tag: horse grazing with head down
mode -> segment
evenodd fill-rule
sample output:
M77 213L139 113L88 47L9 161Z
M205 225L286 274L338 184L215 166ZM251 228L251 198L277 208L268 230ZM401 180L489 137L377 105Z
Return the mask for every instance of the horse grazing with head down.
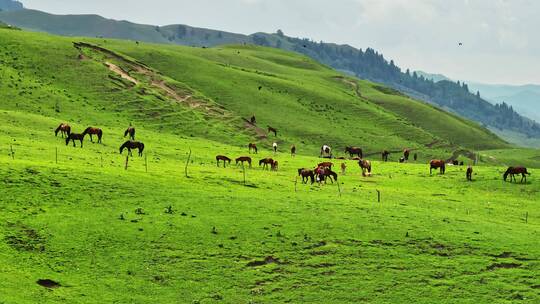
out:
M388 161L388 157L390 153L389 151L385 150L381 153L382 159L385 163L386 162Z
M358 163L360 167L362 170L362 176L371 176L371 162L367 160L362 160L361 158Z
M510 181L514 180L516 183L517 181L515 177L515 174L521 174L522 176L521 183L526 182L527 178L526 175L530 175L530 174L525 167L509 167L506 171L503 176L504 181L506 181L509 174L510 176Z
M85 129L85 130L82 134L84 135L89 134L91 139L91 142L93 142L93 138L92 135L97 135L98 139L98 143L101 143L102 135L103 133L101 129L92 127L89 127Z
M248 162L250 169L252 165L252 159L249 157L243 156L245 157L239 157L235 159L236 164L237 166L239 162L243 164L241 165L244 165L244 162Z
M334 180L337 182L337 174L327 167L323 167L319 166L314 170L315 176L316 178L319 183L323 182L326 183L326 179L330 179L330 180L333 184Z
M363 150L361 148L357 147L349 147L349 146L345 148L345 153L349 153L351 158L352 157L355 155L356 155L360 158L363 158Z
M70 135L71 131L71 128L69 124L65 123L61 123L56 129L55 131L55 135L56 137L58 133L61 132L61 136L64 137L64 134L66 137Z
M315 175L313 170L308 169L304 168L300 168L299 170L298 168L298 175L302 177L302 183L305 184L307 183L308 179L310 179L312 185L315 181Z
M71 140L73 142L73 146L76 147L75 141L78 140L79 140L81 144L81 149L83 146L84 134L82 134L70 133L66 138L66 145L68 145Z
M274 133L274 136L277 137L277 129L274 128L270 126L268 126L268 132L270 133Z
M432 170L435 169L439 168L440 169L440 173L443 174L445 173L445 169L446 165L444 160L431 160L430 163L430 175L432 174Z
M135 128L131 126L130 126L125 130L124 135L124 137L128 136L128 134L131 140L135 140Z
M272 165L271 166L271 170L274 171L278 171L278 165L279 167L278 161L274 161Z
M144 144L142 142L134 141L133 141L129 140L131 141L126 141L125 143L121 145L120 150L120 154L122 154L123 150L127 148L128 152L128 155L132 156L132 149L138 149L138 155L141 156L142 156L145 147Z
M259 166L263 165L262 166L264 167L261 169L269 169L269 165L271 167L273 165L274 161L272 158L264 158L266 159L261 159L259 162Z
M226 161L230 166L231 159L229 157L222 155L217 155L216 158L217 165L219 168L219 162L222 161L223 161L223 166L225 169L226 165Z
M258 151L256 144L252 143L249 143L248 146L249 153L251 153L252 149L257 155Z

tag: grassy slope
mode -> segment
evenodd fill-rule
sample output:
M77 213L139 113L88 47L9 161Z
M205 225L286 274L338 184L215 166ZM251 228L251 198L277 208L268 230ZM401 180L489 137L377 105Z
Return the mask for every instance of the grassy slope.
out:
M340 177L342 197L335 185L315 186L298 185L298 192L294 192L295 168L313 166L319 159L304 155L313 154L322 139L343 142L380 139L368 147L414 145L428 142L437 137L408 123L406 119L357 97L350 86L334 78L335 73L302 58L271 50L243 48L201 49L133 45L111 40L105 45L143 61L194 91L194 95L217 101L242 117L256 111L261 123L270 123L285 131L283 141L306 142L298 145L303 155L293 158L282 152L276 156L282 166L278 173L247 169L248 187L243 186L240 168L216 169L213 159L215 154L244 155L249 134L237 131L237 120L219 120L182 105L139 94L140 87L126 89L107 76L112 75L98 60L78 60L70 39L0 30L0 107L0 188L3 198L0 203L0 303L92 303L115 302L203 303L274 302L420 302L512 302L537 303L540 249L534 241L540 231L539 186L535 179L540 172L533 169L529 184L517 185L501 182L501 167L476 167L475 183L464 183L463 167L448 168L448 175L427 177L425 164L374 163L374 177L361 179L355 162L349 162L349 174ZM77 132L88 125L99 125L105 129L104 145L86 143L83 149L67 146L51 132L60 120L70 121ZM125 158L117 153L124 127L132 120L138 129L138 138L146 143L149 171L145 174L143 158L131 158L129 171L123 169ZM64 286L49 292L34 283L42 277L57 280ZM271 255L281 262L251 268L247 263L262 260ZM189 146L194 151L188 179L182 176ZM336 109L336 115L324 114L323 106ZM376 204L376 190L382 191L382 204ZM272 154L263 146L261 158ZM302 96L311 103L294 102ZM274 112L276 105L289 109ZM449 153L442 148L430 153ZM311 115L324 118L313 122ZM171 205L174 214L164 212ZM9 157L13 146L15 161ZM58 165L54 160L58 148Z

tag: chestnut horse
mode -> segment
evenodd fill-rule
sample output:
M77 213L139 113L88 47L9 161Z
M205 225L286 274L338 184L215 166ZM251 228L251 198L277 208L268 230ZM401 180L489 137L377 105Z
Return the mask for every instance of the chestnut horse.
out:
M89 134L90 136L91 142L93 142L93 138L92 135L97 135L98 139L98 143L101 143L102 135L103 133L101 129L92 127L88 127L82 134L84 135Z
M241 162L243 166L244 162L248 162L250 169L252 165L252 159L249 157L245 157L245 156L243 157L239 157L235 159L236 164L237 166L239 162Z
M315 176L314 171L309 169L301 168L302 169L298 169L298 175L302 177L302 183L305 184L307 183L308 179L308 177L311 181L311 183L312 185L315 181Z
M268 126L268 132L274 133L274 136L277 137L277 129L274 128L270 126Z
M323 163L319 163L317 166L319 167L331 169L333 165L333 163L331 162L321 162Z
M403 154L404 160L407 161L409 160L410 150L411 149L404 149Z
M468 166L466 173L466 178L468 181L472 181L472 178L473 170L472 166Z
M274 161L272 165L271 166L271 170L274 171L278 171L278 165L279 167L278 161Z
M66 138L66 145L68 145L70 140L74 143L73 144L74 148L76 146L75 141L78 140L79 140L81 144L81 149L83 146L84 134L82 134L70 133Z
M128 155L132 156L132 149L138 149L138 155L141 156L142 156L145 147L144 144L142 142L134 141L129 140L122 144L120 148L120 155L126 147L128 151Z
M347 167L345 163L341 163L341 174L344 175L346 174L346 169Z
M124 133L124 137L126 137L128 134L131 140L135 140L135 128L131 126L129 127L128 127Z
M291 147L291 155L293 158L296 154L296 147L297 146L293 145Z
M249 153L251 153L252 149L257 155L258 151L256 144L252 143L249 143L248 146Z
M363 152L361 148L357 147L346 147L345 150L345 152L350 154L350 157L354 157L352 156L356 155L360 158L363 158Z
M371 174L371 162L367 160L359 160L358 164L362 170L362 176L370 176ZM366 173L367 171L367 175Z
M525 167L509 167L506 171L503 176L505 182L507 179L508 175L510 175L510 181L514 180L516 183L517 181L515 177L515 174L521 174L522 176L521 183L526 182L527 178L526 175L530 175L530 174Z
M388 161L388 157L390 153L389 151L385 150L384 150L381 155L382 155L382 159L385 163L386 162Z
M272 166L274 162L275 161L271 158L264 158L266 159L261 159L259 162L259 166L263 165L263 170L266 169L268 169L268 165Z
M435 169L440 168L440 174L444 174L445 173L445 169L446 165L444 160L431 160L430 163L430 175L432 174L432 170Z
M66 137L70 135L71 131L71 128L69 124L65 123L61 123L56 129L55 132L55 137L60 131L61 133L62 138L64 138L64 134Z
M231 159L226 156L222 155L217 155L216 158L217 165L219 168L219 162L222 161L223 161L223 166L225 169L226 165L226 162L228 162L230 166Z
M326 167L322 167L318 166L314 171L316 179L319 183L324 182L326 183L326 180L328 177L333 184L334 180L337 182L337 174L330 169Z

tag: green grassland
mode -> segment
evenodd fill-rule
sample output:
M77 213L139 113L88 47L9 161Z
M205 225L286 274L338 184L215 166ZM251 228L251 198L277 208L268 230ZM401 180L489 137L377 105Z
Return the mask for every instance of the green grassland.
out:
M480 127L420 103L376 90L374 84L345 77L304 57L275 50L241 45L207 49L150 45L122 41L60 38L49 35L0 30L0 254L0 303L360 303L538 303L540 283L540 219L538 170L533 168L527 183L517 184L502 181L503 166L527 160L529 167L539 167L538 150L514 149ZM417 148L421 158L417 163L373 162L373 176L363 178L355 161L347 161L347 175L339 175L339 184L305 185L296 179L296 168L315 166L321 160L315 156L322 143L330 143L341 156L342 145L362 145L368 152L377 153L382 149ZM445 175L429 174L428 157L448 157L457 149L480 150L481 166L475 167L474 182L465 181L465 167L449 166ZM233 157L248 155L246 144L255 140L262 149L254 158L275 157L281 164L278 172L262 171L257 165L244 171L239 167L216 168L214 156L221 153ZM77 133L91 124L104 129L103 144L92 144L87 137L83 148L69 146L52 132L61 121L68 121ZM137 129L137 139L146 143L145 157L129 157L128 170L124 170L126 156L118 153L124 130L131 121ZM274 138L260 132L268 124L278 128L279 153L275 156L269 149ZM39 278L57 281L61 286L50 290L35 283ZM105 67L105 61L127 72L136 84ZM82 40L115 52L115 56L96 48L72 44ZM260 128L247 125L242 119L256 114ZM287 152L289 143L298 145L299 155L293 158ZM191 157L185 178L185 164L191 149ZM406 111L406 103L418 110Z

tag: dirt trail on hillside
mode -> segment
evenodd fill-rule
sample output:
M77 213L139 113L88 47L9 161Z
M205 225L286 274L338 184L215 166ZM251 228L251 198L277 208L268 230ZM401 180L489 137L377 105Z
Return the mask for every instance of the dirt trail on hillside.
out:
M117 74L124 79L125 79L135 84L136 86L139 82L136 79L132 77L126 72L123 69L116 65L109 62L105 62L105 65L113 72Z

